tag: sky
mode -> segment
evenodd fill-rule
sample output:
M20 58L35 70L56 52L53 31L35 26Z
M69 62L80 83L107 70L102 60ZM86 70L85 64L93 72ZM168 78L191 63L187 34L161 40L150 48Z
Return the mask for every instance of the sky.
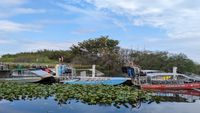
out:
M90 38L97 38L101 36L108 36L113 39L120 40L120 47L140 50L163 51L167 51L171 53L183 53L196 62L200 63L200 0L0 0L0 55L11 53L35 51L43 49L66 50L74 44Z

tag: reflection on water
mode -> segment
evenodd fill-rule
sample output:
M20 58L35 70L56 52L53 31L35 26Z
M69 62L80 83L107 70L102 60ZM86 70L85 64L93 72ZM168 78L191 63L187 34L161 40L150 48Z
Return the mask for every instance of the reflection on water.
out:
M198 100L200 100L200 91L194 90L154 90L152 94L155 98L153 99L156 100L160 102L180 102L193 103L197 101Z
M81 113L113 113L111 112L120 113L172 113L199 113L200 109L200 100L199 102L200 96L200 92L193 90L183 90L179 91L173 90L162 90L164 91L158 90L160 91L153 91L152 94L153 97L151 101L146 102L142 102L138 101L134 108L129 105L121 105L120 108L116 107L113 105L105 105L101 104L93 105L89 105L86 103L79 102L75 100L70 100L65 103L67 104L57 104L59 103L54 100L54 97L52 97L45 99L28 100L14 100L13 102L6 100L1 100L0 103L0 113Z
M139 111L137 112L143 113L147 113L145 112L152 113L188 113L199 113L200 107L200 92L195 90L154 90L153 92L152 90L153 101L152 101L147 104L143 104L141 108L137 110Z

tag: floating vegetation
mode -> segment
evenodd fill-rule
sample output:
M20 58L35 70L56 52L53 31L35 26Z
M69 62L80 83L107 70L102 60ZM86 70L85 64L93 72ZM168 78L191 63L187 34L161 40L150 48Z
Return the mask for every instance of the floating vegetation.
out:
M142 102L147 101L151 99L150 93L148 93L144 91L139 90L129 86L118 86L98 85L70 85L56 84L50 85L26 83L22 83L2 82L4 83L0 83L0 101L3 99L11 101L16 100L31 100L43 98L46 99L49 97L53 97L59 104L65 104L69 102L71 101L69 100L75 100L80 101L84 103L91 104L96 104L113 105L117 107L120 105L123 105L127 107L127 104L134 106L139 102L144 101Z

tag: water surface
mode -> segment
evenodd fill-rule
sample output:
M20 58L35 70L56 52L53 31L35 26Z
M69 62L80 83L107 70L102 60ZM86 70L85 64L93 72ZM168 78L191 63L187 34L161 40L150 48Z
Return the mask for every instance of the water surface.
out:
M195 91L180 91L178 94L178 91L168 91L162 92L160 91L152 94L156 97L155 100L154 100L147 102L139 102L134 106L136 107L132 107L129 105L121 105L117 107L113 105L89 105L86 103L81 102L74 100L69 100L64 104L59 104L55 99L54 101L54 97L50 97L46 99L26 100L13 100L15 101L1 100L0 103L0 113L199 113L200 111L200 102L199 98L200 98L199 93Z

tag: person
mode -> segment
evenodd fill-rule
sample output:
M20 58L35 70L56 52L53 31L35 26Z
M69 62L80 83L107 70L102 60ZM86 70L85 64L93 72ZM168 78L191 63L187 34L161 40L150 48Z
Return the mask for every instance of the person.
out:
M134 68L130 67L128 67L127 70L128 76L132 78L136 77L135 76L135 72Z
M130 69L128 71L129 75L131 75L132 80L133 84L140 84L140 74L141 70L140 72L140 66L135 64L134 62L129 62Z
M22 73L22 66L21 65L17 65L18 76L19 75L23 74Z
M59 58L59 62L62 63L63 63L64 59L63 56L60 56Z

